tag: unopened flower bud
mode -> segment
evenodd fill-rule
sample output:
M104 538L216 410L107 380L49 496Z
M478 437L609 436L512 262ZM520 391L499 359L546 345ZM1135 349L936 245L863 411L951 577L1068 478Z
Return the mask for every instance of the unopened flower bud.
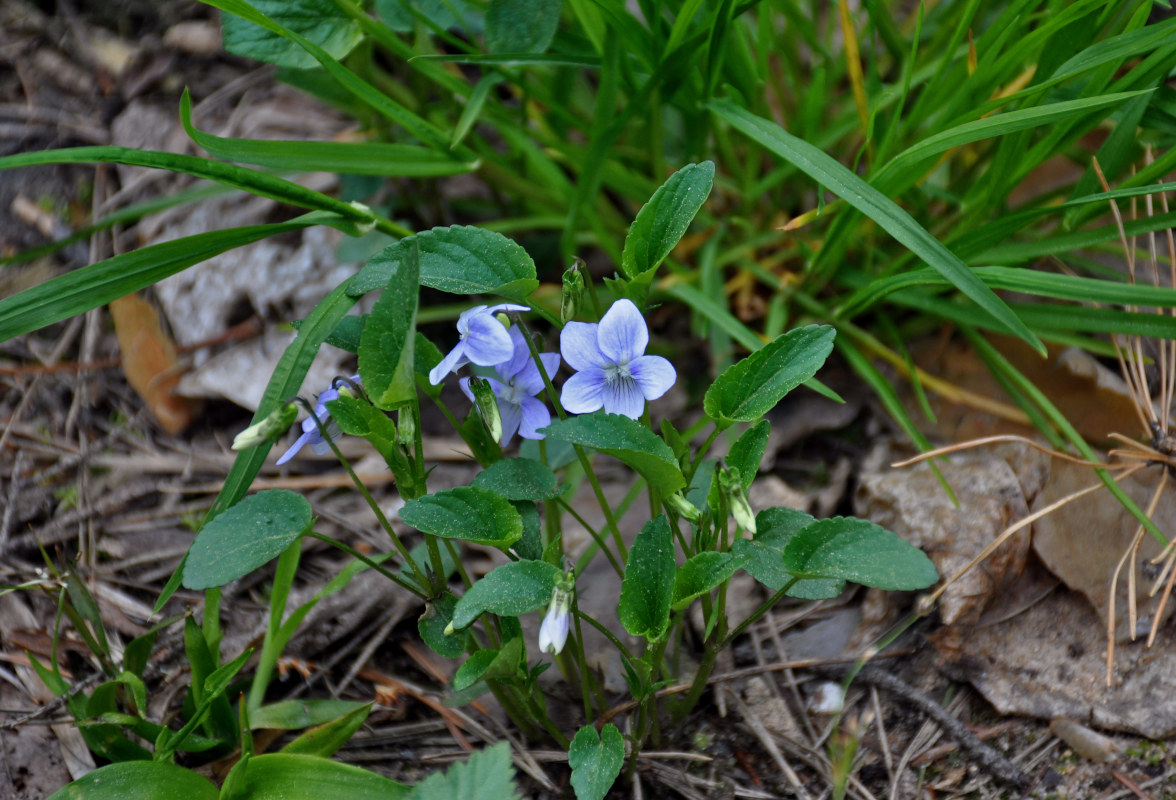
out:
M451 636L455 634L456 630L452 621L446 625L442 633L446 636Z
M753 534L756 532L756 522L755 515L751 507L738 470L723 466L717 472L720 487L725 495L733 517L741 528Z
M397 443L402 446L409 447L415 443L416 431L416 420L415 415L410 408L405 408L400 410L398 414L397 439Z
M566 323L574 319L579 309L585 287L585 280L583 274L583 262L578 261L565 271L562 278L561 307L561 322Z
M569 633L571 614L571 604L574 589L569 582L562 581L557 583L553 589L550 603L539 633L539 651L559 654L563 650Z
M675 492L665 497L666 504L681 516L686 519L692 522L697 522L701 515L700 510L691 503L679 492Z
M476 408L489 434L496 443L501 441L503 431L501 417L497 401L489 383L481 378L472 377L468 385L470 390L473 394Z
M296 403L290 402L278 408L261 420L237 434L232 443L232 449L237 451L257 446L266 442L275 441L286 432L297 417L298 409Z

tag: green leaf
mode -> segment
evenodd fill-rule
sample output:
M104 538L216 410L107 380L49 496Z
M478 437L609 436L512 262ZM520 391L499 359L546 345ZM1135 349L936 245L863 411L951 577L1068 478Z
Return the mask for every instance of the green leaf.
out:
M363 724L371 710L371 704L364 704L359 708L355 709L334 720L319 725L299 736L281 749L282 753L307 755L328 758L341 748Z
M251 0L251 4L256 10L319 46L336 59L344 58L362 39L362 31L357 21L351 17L333 0ZM319 63L299 46L283 37L232 14L225 14L221 19L225 51L230 53L285 67L303 69L317 67Z
M520 661L523 654L523 641L520 636L511 639L500 649L486 649L477 651L466 660L457 671L453 680L453 688L460 692L472 686L480 680L503 679L513 677L518 673Z
M377 407L388 411L416 401L414 372L415 328L419 294L419 254L416 243L405 245L393 244L371 260L380 259L389 249L400 248L402 256L394 262L386 283L364 326L359 349L359 366L365 388Z
M952 148L992 138L1016 131L1048 124L1092 110L1119 104L1152 90L1143 90L1112 94L1029 107L968 122L930 136L895 156L872 180L875 186L883 186L895 179L912 183L918 173L915 169L920 161L932 157Z
M506 458L492 464L476 476L471 485L490 490L510 501L541 501L552 500L559 496L564 488L553 471L543 463L525 458Z
M571 782L578 800L603 800L619 774L624 761L625 751L624 740L618 728L609 722L603 728L599 736L592 725L584 725L576 734L569 748L568 760L572 770Z
M795 165L810 177L871 219L930 266L943 274L959 290L995 319L1002 328L1019 336L1044 355L1046 349L1037 336L1012 312L1010 308L975 276L962 261L915 221L909 213L820 149L790 134L774 123L757 116L727 100L710 103L711 109L733 126L775 154Z
M293 43L305 51L342 87L392 122L402 126L411 134L439 151L446 151L448 147L448 137L433 125L409 110L341 64L338 60L312 40L260 13L252 6L242 0L205 0L206 4L238 16L264 29ZM352 0L339 0L342 4ZM282 0L270 0L276 3Z
M933 564L923 552L895 534L864 519L835 517L812 523L794 535L785 547L783 555L785 567L795 576L853 581L867 586L889 590L915 590L925 588L936 582L939 576Z
M505 550L521 538L523 530L522 520L511 503L491 490L475 487L458 487L408 501L401 509L400 516L405 523L425 533L452 539L459 539Z
M172 153L111 146L93 146L22 153L0 158L0 169L52 164L93 163L116 163L168 170L207 179L254 194L309 209L336 212L340 217L362 223L370 223L373 219L371 212L282 178L247 168L199 157Z
M356 397L341 396L327 404L328 411L343 433L366 438L383 457L403 490L414 485L414 477L406 456L397 443L397 431L394 423L386 414L366 401Z
M540 520L535 501L511 501L522 519L524 528L522 538L511 548L520 558L530 560L538 560L543 558L543 546Z
M250 712L249 725L252 730L298 730L331 722L361 709L370 708L370 704L365 702L328 699L306 699L281 701L262 706Z
M355 296L386 286L398 261L406 257L409 247L419 246L420 260L420 284L454 294L492 294L524 302L538 284L534 262L522 247L501 234L470 226L438 227L409 237L387 248L368 262L353 279L349 292Z
M152 285L193 265L226 251L276 234L308 227L320 221L308 215L286 223L250 226L200 234L145 247L74 270L0 301L0 341L22 335L106 304L118 298Z
M562 576L558 567L541 561L517 561L501 565L473 584L457 604L453 616L453 626L459 630L466 627L485 611L503 616L516 617L537 609L549 603L555 584Z
M732 545L732 553L744 559L743 569L774 593L793 581L795 576L784 567L784 549L795 534L816 521L810 514L784 507L774 507L760 512L757 516L757 532L752 540L740 539ZM844 589L844 581L837 579L804 579L794 582L788 592L790 596L811 600L837 597Z
M320 171L347 174L399 177L440 177L466 173L477 169L480 162L458 160L444 152L422 146L376 142L351 142L283 140L263 140L219 137L199 130L192 125L189 93L186 87L181 98L180 115L181 122L191 140L212 155L225 160L285 170Z
M453 619L453 614L459 599L448 591L440 597L426 602L425 610L418 619L418 631L426 645L440 655L447 658L456 658L466 651L466 634L459 632L446 636L444 631Z
M617 458L639 472L653 488L664 494L671 494L687 484L670 447L648 428L636 421L617 414L595 413L555 421L543 431L548 439L588 447Z
M677 571L674 582L671 607L678 612L684 609L697 597L709 592L727 580L743 565L743 561L729 552L719 552L707 551L696 554L688 559Z
M836 333L831 326L810 325L787 332L725 370L705 393L704 412L723 428L735 422L753 422L763 417L791 390L813 376L823 364L831 351Z
M769 440L771 426L767 419L761 419L742 433L731 447L726 458L727 466L738 470L744 490L749 489L758 471Z
M492 0L486 13L485 23L486 46L491 53L501 54L542 53L547 50L555 35L559 22L562 0Z
M139 800L173 800L179 796L188 800L217 800L219 793L215 785L207 779L192 771L169 763L149 761L129 761L105 765L67 785L50 796L49 800L125 800L130 797Z
M189 551L184 568L183 586L190 589L202 589L220 586L245 575L279 555L309 529L313 521L310 504L302 495L288 490L274 489L254 494L206 523L197 535Z
M465 763L455 763L443 772L433 773L412 789L408 800L519 800L520 795L513 779L514 773L509 742L501 742L478 752L474 752Z
M398 800L409 795L410 787L385 778L367 769L312 755L275 753L251 757L239 774L235 774L230 790L220 800L321 800L325 798L346 798L350 800ZM174 794L169 797L178 797L183 795Z
M663 514L643 526L629 551L617 613L622 624L631 635L646 637L651 643L664 637L668 626L675 579L675 549L669 522Z
M693 219L708 197L713 184L715 169L713 162L707 161L698 164L690 164L677 171L660 187L638 213L625 240L621 266L626 277L632 279L656 269L685 233Z

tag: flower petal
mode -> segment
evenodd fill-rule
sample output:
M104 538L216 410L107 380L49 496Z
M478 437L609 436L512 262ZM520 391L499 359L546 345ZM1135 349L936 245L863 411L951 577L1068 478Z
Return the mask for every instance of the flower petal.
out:
M602 393L605 385L604 374L600 368L592 367L576 373L564 382L561 392L561 403L567 412L578 414L589 413L598 409L604 404Z
M540 393L545 387L537 366L532 359L514 376L513 385L525 396L534 396ZM540 358L549 379L553 379L559 369L560 363L560 356L556 353L540 353Z
M470 377L463 377L459 379L459 387L471 403L475 402L475 398L470 386Z
M464 340L458 343L429 373L430 384L437 385L441 383L448 374L454 372L469 361L466 355L466 344Z
M525 397L520 399L521 417L521 423L519 429L519 436L528 439L545 439L545 434L539 432L539 429L547 427L551 422L550 413L544 403L533 397Z
M519 405L498 399L498 405L502 428L501 446L506 447L519 429L523 416L523 411Z
M478 305L466 310L460 314L456 324L458 330L461 338L463 339L468 335L469 329L469 320L486 312L488 308L486 305Z
M626 364L632 360L643 355L649 338L647 325L641 313L630 300L623 299L614 303L599 322L598 343L600 351L612 362L618 364Z
M303 432L295 441L276 462L278 466L283 465L294 457L308 441L311 435L311 432Z
M496 371L503 380L509 382L512 378L525 369L531 359L530 352L524 335L519 327L515 326L509 330L508 334L511 340L513 349L511 358L507 361L496 366Z
M618 414L637 420L645 409L645 399L636 381L630 377L618 379L610 385L606 385L602 392L603 406L606 412Z
M502 303L487 307L484 307L488 313L492 315L501 312L510 312L517 311L521 312L530 310L530 308L522 305L506 303Z
M485 313L469 318L469 333L463 341L467 358L473 363L482 366L496 366L511 359L514 352L514 347L507 329L491 315Z
M642 356L631 362L629 366L630 372L640 389L645 399L651 401L659 398L667 392L676 381L676 371L668 360L659 356Z
M601 368L607 363L597 344L597 334L598 324L575 322L567 322L560 335L560 350L564 360L573 369L579 371L594 367Z

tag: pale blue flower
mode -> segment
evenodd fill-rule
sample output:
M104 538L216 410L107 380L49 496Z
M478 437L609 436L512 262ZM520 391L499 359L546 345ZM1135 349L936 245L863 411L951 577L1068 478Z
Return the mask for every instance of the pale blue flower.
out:
M497 399L502 428L502 445L506 446L517 432L525 439L541 439L545 436L537 431L551 423L550 413L544 403L535 397L545 388L544 383L522 332L518 327L512 327L508 334L512 344L512 354L508 360L496 365L495 369L498 379L490 377L485 378ZM559 370L560 356L556 353L540 353L540 359L549 378ZM469 384L470 378L463 378L458 382L463 392L474 402L474 396Z
M647 326L639 310L630 300L622 299L613 304L598 324L570 322L563 328L560 339L563 358L577 372L564 383L560 401L567 411L578 414L589 413L603 407L607 413L614 413L637 419L643 412L646 401L660 398L676 382L676 371L664 357L644 355L649 338Z
M557 584L553 590L550 604L541 625L539 633L539 648L541 652L549 652L553 654L559 654L564 648L569 632L571 617L571 610L572 590L561 583Z
M324 455L330 451L330 445L323 436L313 417L308 417L302 424L302 433L285 453L277 460L276 465L281 465L292 459L308 443L316 455ZM341 434L338 424L331 419L326 404L339 398L339 390L334 384L329 388L317 396L313 413L322 423L332 441L338 439ZM360 375L352 375L349 382L359 385Z
M480 305L461 313L457 322L460 338L458 343L429 373L430 384L439 385L449 373L455 372L462 366L471 363L481 366L492 367L511 359L514 351L513 344L506 327L493 315L501 311L526 311L530 309L525 306L505 303L492 306Z

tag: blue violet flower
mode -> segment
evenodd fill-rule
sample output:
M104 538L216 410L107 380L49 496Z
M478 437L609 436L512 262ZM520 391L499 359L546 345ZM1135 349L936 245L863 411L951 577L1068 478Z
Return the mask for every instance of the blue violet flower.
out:
M280 466L290 460L308 443L316 455L324 455L330 451L330 446L320 431L313 417L309 417L301 423L303 432L292 445L275 463ZM341 434L338 424L330 419L330 411L325 407L327 403L338 399L340 390L333 384L330 388L318 395L314 409L314 414L322 423L332 441L337 440ZM360 375L353 375L350 379L351 383L360 384Z
M518 327L512 327L508 334L513 349L509 359L494 366L498 379L491 377L485 378L497 399L502 428L502 445L506 447L517 431L521 437L528 439L541 439L545 436L537 431L551 423L550 413L544 403L535 397L544 389L543 379L533 359L523 333ZM560 356L556 353L539 353L543 366L549 378L559 370ZM458 382L462 390L470 400L474 402L474 396L469 384L470 378L463 378Z
M502 311L528 311L529 307L513 304L500 304L492 306L480 305L461 313L457 322L460 338L458 343L429 373L430 384L439 385L447 375L470 363L480 366L491 367L512 359L514 348L506 327L493 315Z
M652 401L662 396L676 382L676 372L668 360L659 356L644 355L649 339L648 328L639 310L630 300L622 299L612 305L598 324L568 322L561 332L560 349L564 359L577 372L564 383L561 394L561 403L568 412L579 414L592 412L603 407L607 413L614 413L637 419L642 414L647 400Z

